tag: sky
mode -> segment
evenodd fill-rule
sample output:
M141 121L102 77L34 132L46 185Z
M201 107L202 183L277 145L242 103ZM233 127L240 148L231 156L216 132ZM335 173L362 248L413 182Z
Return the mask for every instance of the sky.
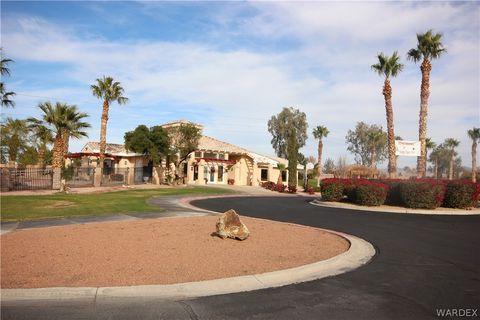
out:
M142 124L154 126L183 118L204 125L204 134L265 155L274 155L267 123L271 116L290 106L307 114L309 139L300 151L307 156L317 156L317 143L311 132L318 125L326 126L331 133L324 140L324 159L345 156L352 163L354 158L347 150L345 135L360 121L387 127L382 90L384 79L370 70L380 52L390 55L397 49L405 68L392 82L395 134L406 140L418 140L418 122L421 76L419 65L406 60L407 51L417 45L416 34L432 29L443 34L443 42L448 52L432 64L427 136L439 144L446 138L456 138L461 142L458 151L465 165L469 166L471 145L466 130L480 126L480 4L476 2L275 2L241 2L83 1L5 1L1 0L1 45L6 56L15 62L10 64L11 76L2 78L8 90L16 92L14 109L2 109L2 117L24 118L41 115L37 104L47 101L73 103L90 115L89 139L70 141L70 152L79 151L87 141L99 141L102 102L92 95L90 88L97 78L108 75L121 83L130 102L124 106L113 104L110 109L107 136L108 143L123 143L124 133ZM399 156L398 167L415 166L416 158Z

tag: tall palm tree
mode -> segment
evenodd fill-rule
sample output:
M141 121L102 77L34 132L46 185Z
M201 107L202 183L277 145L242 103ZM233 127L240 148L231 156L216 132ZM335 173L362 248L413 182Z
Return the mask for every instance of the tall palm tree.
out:
M371 66L372 69L381 76L385 77L383 89L382 93L383 93L385 101L386 116L387 122L388 150L389 159L388 166L389 178L396 178L396 169L395 140L393 115L392 96L392 89L390 83L390 77L396 77L403 69L404 65L399 62L400 58L396 50L391 57L385 55L381 53L377 56L379 61L378 63Z
M45 159L47 151L47 146L53 142L53 137L52 132L49 128L44 125L42 121L33 118L29 118L28 120L30 130L32 131L34 137L37 142L38 146L38 166L41 168L45 168Z
M0 82L0 86L1 104L2 107L12 107L12 109L15 105L14 101L10 98L16 94L13 92L6 92L6 88L3 82ZM8 63L13 62L13 60L9 59L3 57L3 51L1 47L0 49L1 58L0 61L0 73L2 77L2 78L7 75L9 76L10 74L10 70L8 67Z
M317 169L317 186L321 185L320 184L320 180L322 172L322 168L321 161L322 163L323 143L323 138L328 136L329 132L329 130L324 126L317 126L313 131L314 138L319 140L318 144L318 148Z
M451 138L449 138L445 140L444 144L445 146L449 151L450 160L449 165L449 178L447 179L452 180L453 178L453 171L455 154L456 156L455 148L459 146L460 142L458 140Z
M426 159L428 159L428 150L434 150L436 147L436 143L430 138L426 138L425 142L426 150L426 155L425 153ZM426 167L425 165L425 169L426 171Z
M55 136L54 139L53 154L52 167L59 168L63 166L65 148L64 144L65 140L62 135L66 132L73 136L83 136L88 137L87 133L80 130L90 126L89 124L81 121L84 118L88 117L87 113L82 113L78 111L76 106L71 106L67 104L57 102L54 106L49 102L44 102L39 105L39 107L43 112L42 119L44 123L50 125Z
M71 138L79 139L83 137L87 137L87 133L83 130L91 127L89 123L81 121L84 118L89 116L86 113L78 112L76 106L71 106L68 110L67 119L68 127L64 129L62 133L63 143L64 148L63 153L64 155L68 154L70 137Z
M103 107L101 119L100 144L99 164L103 167L103 163L105 155L106 143L107 124L108 120L109 106L111 102L116 101L120 105L128 103L128 98L123 96L124 90L119 82L114 81L112 77L103 76L103 78L96 79L96 84L91 85L91 89L94 96L100 99L103 99Z
M420 69L422 73L421 91L420 98L419 129L419 139L421 143L421 155L417 159L417 177L424 177L426 170L426 144L427 124L428 102L430 91L430 85L429 81L431 69L432 69L431 60L440 58L441 55L447 52L441 41L443 35L439 33L433 34L433 30L429 30L425 33L421 34L417 34L417 47L409 50L406 58L413 61L416 63L423 59Z
M8 151L8 157L10 162L16 162L18 154L22 149L26 147L26 142L29 131L29 129L25 120L14 119L9 117L1 126L1 142L2 146L5 146Z
M472 182L476 183L477 167L477 145L480 140L480 128L473 127L475 128L468 130L468 134L469 136L472 140L472 149L471 153L472 159Z
M438 172L439 160L440 160L443 147L442 144L440 145L435 147L430 154L430 162L432 162L434 167L434 178L437 179L438 179Z

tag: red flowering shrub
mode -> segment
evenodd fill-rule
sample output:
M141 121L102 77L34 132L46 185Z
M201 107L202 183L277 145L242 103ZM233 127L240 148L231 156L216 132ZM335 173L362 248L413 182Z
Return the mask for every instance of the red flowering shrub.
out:
M268 181L267 182L263 182L262 185L263 188L271 190L275 190L274 189L276 185L274 182Z
M388 187L387 185L381 183L368 181L359 181L351 192L351 197L348 198L356 204L367 206L379 206L384 204L387 195Z
M297 191L297 187L295 186L288 186L288 193L296 193Z
M344 183L342 183L342 179L330 178L321 181L320 187L322 198L322 200L327 201L339 201L343 198L344 194Z
M464 208L475 207L479 199L480 193L480 184L476 183L466 180L461 180L457 181L448 181L443 204L444 207L457 208Z
M276 191L283 193L287 187L286 185L279 183L274 185L274 189L271 190Z
M401 198L404 206L408 208L417 208L434 209L442 205L445 193L446 187L442 181L430 179L423 179L419 180L413 180L404 182L400 187Z

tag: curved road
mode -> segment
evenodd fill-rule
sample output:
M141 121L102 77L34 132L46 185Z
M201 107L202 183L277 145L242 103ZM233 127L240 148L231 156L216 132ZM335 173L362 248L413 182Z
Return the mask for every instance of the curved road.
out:
M148 300L122 301L116 300L88 305L69 303L43 303L2 306L2 319L321 319L456 319L438 316L437 312L465 312L472 317L458 317L470 319L480 319L480 216L447 216L382 213L318 207L308 204L309 199L301 197L247 198L232 198L200 200L192 203L198 207L221 212L233 208L242 215L295 223L337 230L358 236L372 243L378 252L369 264L354 271L333 277L305 283L258 291L201 298L178 302Z

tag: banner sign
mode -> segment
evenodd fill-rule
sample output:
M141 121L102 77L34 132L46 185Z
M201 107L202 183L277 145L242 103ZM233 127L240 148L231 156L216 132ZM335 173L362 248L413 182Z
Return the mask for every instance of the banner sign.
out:
M401 156L420 156L421 154L421 145L420 141L414 141L396 140L395 143L396 155Z

